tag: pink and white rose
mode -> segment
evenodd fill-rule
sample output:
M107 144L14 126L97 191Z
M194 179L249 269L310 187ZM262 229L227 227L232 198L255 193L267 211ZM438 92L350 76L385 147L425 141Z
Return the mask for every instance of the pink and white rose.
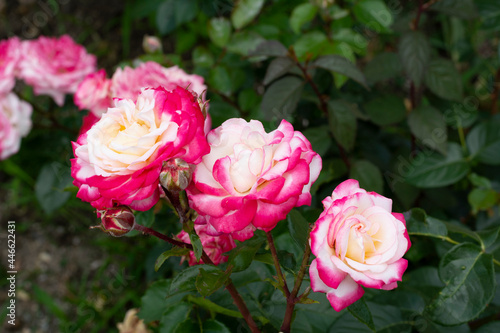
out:
M9 93L13 88L15 84L15 80L17 73L18 65L21 53L21 42L17 37L13 37L6 40L0 41L0 96Z
M96 56L87 53L84 47L74 42L72 38L66 34L58 38L40 36L37 40L24 41L22 48L23 52L20 64L20 75L29 85L33 86L35 94L40 95L48 95L52 97L57 104L61 106L64 102L64 95L68 93L75 93L79 85L87 75L96 71Z
M87 75L83 81L80 84L74 96L74 103L81 109L86 109L91 110L94 115L100 118L103 113L112 105L112 99L110 90L111 84L111 80L106 78L106 73L104 69L102 69L97 72Z
M317 257L312 262L309 270L312 290L318 292L324 292L335 310L339 311L357 301L364 293L363 287L389 290L397 287L397 281L402 281L402 276L407 267L407 260L402 258L411 245L403 215L399 213L392 213L392 200L373 192L368 192L360 188L357 180L349 179L337 186L330 197L325 198L323 202L325 209L316 222L310 236L310 242L312 253Z
M321 157L312 148L310 143L303 134L294 130L291 124L284 120L274 132L266 133L261 123L255 120L248 122L242 119L229 119L219 127L211 131L207 137L211 150L209 154L205 155L194 171L193 180L187 191L191 206L211 225L219 232L232 234L235 239L244 240L252 237L255 228L267 231L272 230L280 220L283 220L293 207L311 204L310 187L317 178L321 169Z
M203 155L209 151L204 132L204 119L196 97L186 89L178 87L171 92L162 88L144 89L135 102L129 99L115 99L115 107L108 110L97 123L81 135L73 145L75 157L72 161L72 174L75 185L79 187L77 197L91 203L93 207L101 210L118 205L127 205L136 210L144 211L150 209L158 200L160 194L159 187L159 176L163 161L178 157L189 163L198 163Z
M28 103L19 99L13 92L5 95L0 95L0 160L5 159L19 151L21 140L21 138L26 136L31 129L32 124L31 122L32 106Z
M141 64L135 68L128 67L118 68L111 79L107 79L103 69L98 72L88 76L79 87L74 97L75 103L80 109L88 109L99 117L112 105L111 98L118 98L129 99L135 101L143 88L153 88L162 87L168 90L172 90L177 86L188 89L194 92L204 100L204 96L206 89L203 77L196 75L192 75L188 74L176 66L165 68L155 62L150 61Z
M203 225L198 223L203 223L204 218L199 216L194 226L196 233L200 238L204 250L215 265L219 265L221 263L227 262L228 256L223 255L224 253L229 251L236 247L236 245L233 239L230 235L221 233L216 233L210 225L205 222ZM190 266L204 263L203 260L197 261L193 251L190 252L187 258ZM188 233L182 231L176 236L183 242L191 244Z

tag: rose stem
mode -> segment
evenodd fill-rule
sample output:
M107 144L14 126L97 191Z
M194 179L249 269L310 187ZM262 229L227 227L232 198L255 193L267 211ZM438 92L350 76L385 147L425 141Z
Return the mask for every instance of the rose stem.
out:
M260 332L257 325L251 315L243 299L232 282L231 278L228 278L225 286L250 329L254 333ZM160 239L170 243L173 245L186 248L192 250L193 246L190 244L175 240L150 228L139 225L136 224L135 229L154 236ZM179 194L176 195L163 187L164 192L176 210L182 223L190 220L187 215L188 211L182 204L180 200ZM206 253L204 249L202 249L202 259L204 263L214 265L214 263Z
M287 303L286 310L282 325L280 331L284 333L290 332L291 327L291 323L295 305L299 300L301 298L297 298L297 295L300 289L308 264L311 251L309 244L306 244L306 246L302 260L301 266L298 274L295 281L293 289L291 293L287 298Z
M283 289L287 298L290 296L290 292L280 266L276 249L275 247L273 238L271 232L269 231L270 232L266 232L267 239L268 241L272 256L275 267L280 285Z
M230 278L228 278L226 288L229 292L240 312L247 323L252 332L256 333L260 332L247 307L244 301L233 284ZM193 250L193 245L179 241L171 238L151 228L136 224L134 229L147 234L154 236L175 246L181 247ZM202 255L202 259L205 264L215 265L210 258L203 249Z
M326 99L321 93L318 87L312 79L305 66L301 64L296 55L294 50L290 48L290 54L292 59L295 63L297 67L301 70L306 80L310 85L314 91L318 98L320 102L320 109L329 120L329 116L328 105ZM343 147L335 140L340 153L342 159L348 170L352 167L349 159Z
M179 193L173 193L169 191L164 187L162 185L162 189L163 189L166 196L175 209L181 221L179 221L183 224L188 221L187 212L187 210L181 202Z

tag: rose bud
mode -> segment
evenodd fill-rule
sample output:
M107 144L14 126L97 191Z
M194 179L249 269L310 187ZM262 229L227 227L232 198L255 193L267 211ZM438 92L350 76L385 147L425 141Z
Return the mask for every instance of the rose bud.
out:
M146 53L161 53L162 51L162 45L160 40L158 37L154 36L145 35L143 39L143 43L142 44L143 48Z
M109 209L105 211L99 211L99 216L100 214L102 224L98 226L90 227L93 228L98 228L107 233L111 235L116 237L120 237L126 234L134 229L135 223L135 217L131 209L125 206L118 206Z
M185 189L189 184L191 182L193 170L193 166L186 162L180 158L174 158L163 162L163 166L160 175L160 182L164 188L171 192L177 193Z

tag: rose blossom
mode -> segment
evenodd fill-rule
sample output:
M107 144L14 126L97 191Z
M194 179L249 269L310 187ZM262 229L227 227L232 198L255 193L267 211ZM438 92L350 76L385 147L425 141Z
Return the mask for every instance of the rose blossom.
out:
M23 42L23 54L20 63L20 75L28 84L33 86L36 95L45 94L51 96L57 104L61 106L64 102L64 95L67 93L75 93L80 82L89 74L96 70L96 57L86 52L85 48L80 45L75 43L71 37L66 34L58 38L53 38L41 36L37 40L27 41Z
M351 179L345 181L336 187L331 196L324 199L323 203L325 208L316 223L310 235L310 243L312 252L317 258L312 261L310 268L311 287L313 291L327 293L327 297L334 309L339 311L357 301L364 293L362 286L370 288L389 290L397 287L397 281L401 281L403 274L407 267L407 260L401 258L411 246L403 215L399 213L391 213L393 201L374 192L368 192L360 188L356 180Z
M17 37L13 37L6 40L0 41L0 95L9 93L13 88L15 84L15 80L18 64L20 58L21 52L21 43Z
M227 261L228 257L223 255L224 253L229 251L236 247L236 245L233 239L230 235L221 233L216 233L210 225L205 222L203 217L198 217L195 225L194 226L196 233L199 237L205 251L214 264L217 265ZM193 251L190 251L188 257L188 262L190 266L204 263L202 259L198 262ZM183 242L191 244L188 233L182 231L176 236Z
M81 109L89 109L95 116L100 118L103 113L112 105L112 99L110 93L111 80L107 79L105 70L102 69L97 72L87 75L83 81L80 84L74 96L74 103Z
M31 119L32 107L29 103L22 101L13 93L10 93L6 95L0 96L0 160L3 160L19 151L20 145L21 137L25 137L29 132L31 128Z
M79 87L74 97L75 103L80 109L88 109L99 118L111 105L111 98L114 97L135 100L143 88L151 88L162 87L168 90L172 90L177 86L191 90L200 96L204 96L206 88L203 77L196 75L189 75L176 66L165 68L155 62L150 61L141 64L137 67L133 68L126 66L122 69L118 68L111 79L107 79L103 69L86 77Z
M293 207L310 204L311 196L309 192L312 184L317 178L321 169L321 157L313 151L309 142L300 132L294 130L291 124L284 120L274 132L266 133L261 123L255 120L248 122L242 119L230 119L209 133L207 139L211 148L210 153L204 156L201 163L197 165L193 175L193 180L187 191L192 207L201 215L219 232L230 233L238 240L251 238L256 227L267 232L274 228L279 221L284 219Z
M74 184L79 187L77 197L89 202L96 208L101 210L118 205L127 205L136 210L149 210L159 199L159 176L163 162L171 158L179 157L190 163L197 163L209 150L203 130L204 119L195 96L185 89L179 87L172 91L168 91L162 88L146 89L139 95L136 103L127 99L115 99L115 107L108 110L87 132L83 133L73 145L75 157L72 161L72 175L75 180Z

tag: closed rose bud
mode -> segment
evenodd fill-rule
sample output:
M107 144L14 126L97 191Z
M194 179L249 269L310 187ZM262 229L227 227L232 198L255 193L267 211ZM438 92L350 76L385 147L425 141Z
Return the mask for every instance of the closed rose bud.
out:
M129 232L134 229L135 223L135 217L131 209L125 206L117 206L109 209L105 211L100 211L102 225L96 226L91 228L98 228L107 233L113 236L117 237L121 237Z
M145 52L150 53L161 53L162 51L162 46L161 42L159 38L154 36L145 35L143 39L143 43L142 45Z
M163 166L160 175L160 182L168 191L172 192L177 193L185 189L189 184L192 178L193 166L183 160L179 158L174 158L163 162Z

